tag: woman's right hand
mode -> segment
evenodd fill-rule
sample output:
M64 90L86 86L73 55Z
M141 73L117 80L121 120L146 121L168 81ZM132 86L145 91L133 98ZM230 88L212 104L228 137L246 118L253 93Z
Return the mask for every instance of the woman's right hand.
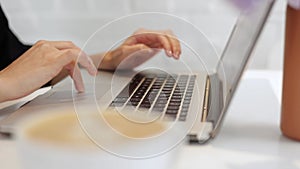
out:
M69 74L73 80L76 88L79 92L83 92L84 88L82 79L80 71L77 62L88 71L92 75L97 75L97 70L91 60L81 49L76 46L71 42L65 41L38 41L36 44L11 64L0 72L0 102L19 98L28 95L42 86L59 74L63 69L67 70Z

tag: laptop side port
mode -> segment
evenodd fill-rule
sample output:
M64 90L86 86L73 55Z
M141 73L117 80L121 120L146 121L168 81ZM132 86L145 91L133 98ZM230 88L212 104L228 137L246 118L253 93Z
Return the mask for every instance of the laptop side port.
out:
M204 122L200 124L201 126L201 130L196 134L192 134L188 135L189 143L192 144L203 144L207 142L207 141L211 139L211 133L213 129L213 124L210 122Z

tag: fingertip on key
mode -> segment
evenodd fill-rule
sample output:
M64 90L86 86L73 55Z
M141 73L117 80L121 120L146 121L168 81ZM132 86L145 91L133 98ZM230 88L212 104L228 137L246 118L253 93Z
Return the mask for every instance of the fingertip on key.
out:
M91 64L88 69L89 74L93 76L96 76L98 73L98 71L96 67L92 64Z
M95 76L98 74L98 71L95 67L92 72L92 75Z
M177 59L177 61L180 57L179 51L178 53L177 51L174 55L175 59Z
M168 50L167 53L169 57L173 56L173 54L171 50Z
M81 87L77 86L76 89L78 92L79 93L83 93L85 90L84 86L79 86Z

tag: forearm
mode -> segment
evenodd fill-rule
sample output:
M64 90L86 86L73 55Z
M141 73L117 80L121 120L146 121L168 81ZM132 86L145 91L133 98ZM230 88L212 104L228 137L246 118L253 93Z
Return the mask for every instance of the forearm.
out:
M7 93L10 91L7 91L7 82L6 84L5 79L2 78L0 74L0 103L6 101L10 99L8 98Z

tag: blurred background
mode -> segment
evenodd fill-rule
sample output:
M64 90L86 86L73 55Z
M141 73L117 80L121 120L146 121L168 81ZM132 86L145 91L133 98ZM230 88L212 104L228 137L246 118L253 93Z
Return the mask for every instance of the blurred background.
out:
M9 20L11 28L23 42L31 44L41 39L52 40L72 40L77 46L82 46L93 33L102 26L111 21L120 17L139 12L160 12L169 13L183 18L190 22L200 29L208 38L213 44L217 51L218 55L220 55L229 37L232 26L233 16L227 7L225 10L222 3L227 0L210 0L208 1L198 0L106 0L0 0L1 5ZM286 0L277 0L274 8L256 47L254 54L250 60L249 69L281 70L283 62L283 47ZM99 43L109 41L111 39L100 39ZM86 51L91 54L94 51ZM193 34L187 36L193 37Z

